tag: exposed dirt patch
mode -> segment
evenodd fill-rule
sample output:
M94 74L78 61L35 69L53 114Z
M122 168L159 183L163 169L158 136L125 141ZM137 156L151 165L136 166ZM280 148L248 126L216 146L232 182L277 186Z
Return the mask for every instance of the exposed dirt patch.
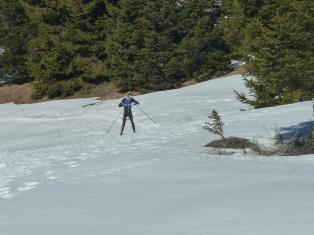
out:
M191 79L189 80L188 80L183 83L182 82L182 87L184 87L194 85L198 83L195 79Z
M222 76L223 77L235 75L239 74L243 74L242 75L246 73L247 72L245 66L245 65L239 67L238 68L231 72Z
M36 103L50 100L47 98L39 100L34 100L31 98L32 88L32 83L27 83L22 85L16 85L4 86L0 87L0 104L8 103L23 104ZM97 97L101 100L114 99L120 98L125 96L126 94L119 91L117 87L110 83L105 83L95 86L91 86L78 92L71 96L63 98L58 98L55 100L64 99L87 98ZM221 76L224 77L236 74L242 74L245 70L243 66L230 73ZM182 84L182 87L193 85L199 83L195 80L191 79ZM139 95L139 92L133 92L134 95ZM216 79L220 77L213 77L210 79Z
M22 85L16 85L4 86L0 87L0 104L8 103L23 104L37 103L50 100L47 98L39 100L34 100L31 98L32 88L32 83L27 83ZM120 92L118 88L112 84L108 83L104 83L96 86L91 86L78 92L71 96L66 97L65 99L88 98L99 97L100 100L114 99L121 98L127 94ZM59 100L64 98L57 98L51 100ZM134 92L134 95L138 95L140 93Z
M222 151L225 149L250 149L262 156L296 156L314 154L314 139L311 139L301 144L298 144L294 142L285 144L277 144L272 147L266 147L259 144L258 142L254 143L247 139L240 138L236 137L232 137L222 140L216 140L209 143L203 147L210 147Z
M33 101L31 97L32 88L32 84L30 83L25 83L27 84L19 85L13 85L0 87L0 102L1 104L6 103L12 103L10 102L19 103L34 103L34 99Z
M244 149L248 148L253 149L257 146L249 140L247 139L235 137L230 137L223 140L222 139L213 141L205 145L204 147L223 148L240 149Z
M98 99L103 100L111 99L115 99L120 98L126 95L126 93L124 93L120 92L118 88L114 85L110 83L106 82L107 83L103 83L96 86L92 86L87 89L84 90L84 89L78 92L71 96L65 98L67 99L86 98L98 97ZM138 93L134 92L134 95L138 95Z

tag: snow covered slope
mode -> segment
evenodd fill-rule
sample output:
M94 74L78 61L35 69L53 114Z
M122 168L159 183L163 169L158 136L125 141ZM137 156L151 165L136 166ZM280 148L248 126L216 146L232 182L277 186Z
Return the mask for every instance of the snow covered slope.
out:
M80 107L96 100L90 99L66 100L27 105L0 104L0 235L174 235L267 234L314 234L314 156L294 157L262 157L238 154L227 156L212 156L201 146L216 138L202 129L208 113L214 108L220 112L226 125L226 136L253 137L268 136L266 129L288 126L308 120L313 116L310 102L242 112L238 108L248 108L234 99L233 89L245 90L241 77L237 75L174 90L154 93L136 97L142 108L156 120L156 125L135 107L133 111L138 132L134 135L128 122L124 136L119 136L120 118L109 134L104 134L121 110L117 107L119 100L106 101L100 106Z

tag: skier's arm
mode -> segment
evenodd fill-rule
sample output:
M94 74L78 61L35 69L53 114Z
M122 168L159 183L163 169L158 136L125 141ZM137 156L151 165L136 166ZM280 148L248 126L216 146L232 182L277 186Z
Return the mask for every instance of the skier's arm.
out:
M124 99L119 103L119 107L123 107L124 105Z
M139 105L140 103L133 98L132 97L132 101L136 104L134 105Z

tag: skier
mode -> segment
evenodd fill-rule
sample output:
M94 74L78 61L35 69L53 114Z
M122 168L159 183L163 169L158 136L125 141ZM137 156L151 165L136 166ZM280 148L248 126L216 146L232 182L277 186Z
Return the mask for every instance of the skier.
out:
M125 98L123 98L119 105L119 107L124 107L123 123L122 124L120 135L122 136L125 125L127 117L129 117L130 120L132 125L133 131L135 134L135 126L134 122L131 108L133 104L135 105L139 105L139 102L134 99L132 93L128 93L128 96Z

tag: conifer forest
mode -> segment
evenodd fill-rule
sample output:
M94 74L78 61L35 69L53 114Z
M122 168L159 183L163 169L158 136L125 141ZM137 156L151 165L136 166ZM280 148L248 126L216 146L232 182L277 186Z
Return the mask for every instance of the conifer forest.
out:
M122 91L137 91L141 93L177 88L189 80L203 81L226 73L232 70L231 59L246 62L244 78L250 94L244 94L239 91L234 92L239 100L256 108L285 104L311 99L314 92L314 0L308 0L0 0L0 80L2 85L33 82L33 99L67 97L91 84L95 85L105 82L113 83Z

